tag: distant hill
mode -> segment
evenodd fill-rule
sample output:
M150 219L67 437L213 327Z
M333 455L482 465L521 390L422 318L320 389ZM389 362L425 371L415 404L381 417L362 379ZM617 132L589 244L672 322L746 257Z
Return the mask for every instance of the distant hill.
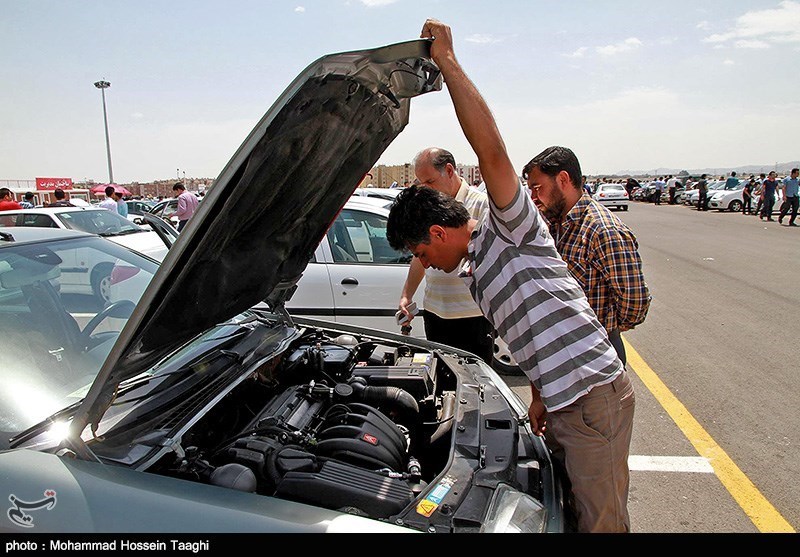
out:
M766 173L770 171L775 170L779 175L788 174L792 168L800 168L800 161L785 162L785 163L758 165L748 165L730 168L719 167L713 168L690 169L660 168L645 170L622 170L615 173L614 175L631 176L677 175L682 174L699 175L705 173L711 175L729 175L731 171L736 171L738 175L744 175Z

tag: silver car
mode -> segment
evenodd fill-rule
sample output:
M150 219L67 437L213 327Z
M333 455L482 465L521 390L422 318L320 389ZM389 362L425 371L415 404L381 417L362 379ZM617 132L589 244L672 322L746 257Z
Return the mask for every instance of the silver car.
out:
M15 533L56 532L563 532L562 487L542 438L531 433L526 406L491 368L472 354L417 338L327 321L294 317L286 306L311 257L355 187L408 122L411 98L441 89L440 73L429 57L429 40L415 40L376 49L326 56L311 64L283 93L236 152L160 264L96 236L38 238L0 231L0 313L3 339L20 340L13 353L6 344L0 369L0 482L7 505L0 531ZM109 252L115 257L113 299L106 307L89 311L59 293L58 286L67 250L82 248ZM37 229L38 233L74 234L78 232Z

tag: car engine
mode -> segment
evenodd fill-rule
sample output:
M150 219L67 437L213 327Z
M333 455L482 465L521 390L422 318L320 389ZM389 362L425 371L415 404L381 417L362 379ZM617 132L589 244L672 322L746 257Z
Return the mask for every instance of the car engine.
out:
M307 503L374 518L387 518L400 512L410 504L447 463L454 420L456 380L436 354L406 345L389 345L344 334L331 338L318 329L306 333L278 358L265 364L247 381L243 382L183 437L184 456L177 460L161 459L158 472L220 486Z

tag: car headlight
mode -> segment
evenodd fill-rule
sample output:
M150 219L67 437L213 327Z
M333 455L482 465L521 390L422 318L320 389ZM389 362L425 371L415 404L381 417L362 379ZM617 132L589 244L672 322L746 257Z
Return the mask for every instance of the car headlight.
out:
M547 511L544 506L532 497L505 484L501 484L496 490L492 499L487 516L481 529L481 533L544 533L547 521Z

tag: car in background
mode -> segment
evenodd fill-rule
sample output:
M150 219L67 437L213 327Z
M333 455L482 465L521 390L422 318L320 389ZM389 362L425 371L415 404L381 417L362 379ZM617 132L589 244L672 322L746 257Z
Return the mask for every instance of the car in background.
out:
M417 39L376 49L326 56L306 68L288 87L239 147L161 264L99 237L36 239L32 233L79 234L69 230L0 228L0 337L15 348L0 351L0 474L11 504L0 522L0 531L16 534L34 532L288 532L531 533L564 531L563 487L543 438L532 432L526 405L492 368L473 354L418 338L330 321L293 316L286 306L318 246L359 182L408 123L412 97L441 89L439 70L430 58L430 41ZM69 301L55 289L66 250L79 247L102 251L114 258L115 299L81 326ZM390 265L396 259L362 237L352 239L352 258L368 254ZM47 335L37 335L38 322L51 324ZM143 292L136 277L152 275ZM368 217L343 226L373 225Z
M355 196L372 197L390 201L392 201L403 188L389 188L367 187L357 188L352 195Z
M127 200L126 202L128 209L128 218L136 224L142 225L144 221L141 217L142 214L151 212L151 209L155 206L156 202L143 200Z
M699 198L699 190L695 188L695 189L686 191L682 197L684 205L692 206L696 208L698 206ZM709 204L712 196L715 192L725 187L725 181L713 181L708 183L707 190L707 197L709 200Z
M592 195L593 199L602 205L611 208L615 208L619 210L628 211L629 196L624 184L614 183L604 183L598 185L595 191Z
M124 217L102 208L52 207L4 211L0 213L0 231L6 231L12 234L18 229L27 228L70 229L100 235L115 243L131 248L158 261L163 260L174 238L167 238L148 228L140 227ZM70 261L70 269L62 274L62 282L72 292L92 293L102 304L110 301L110 289L113 282L112 273L115 261L107 259L94 259L77 251Z
M88 207L46 207L40 208L3 211L0 215L0 227L39 227L71 229L100 235L120 244L125 245L157 260L162 261L168 250L161 238L151 230L136 224L118 214L102 208Z
M737 184L729 187L725 186L717 190L709 196L709 201L708 205L710 209L715 209L720 211L741 212L743 207L743 196L744 182L742 181Z

